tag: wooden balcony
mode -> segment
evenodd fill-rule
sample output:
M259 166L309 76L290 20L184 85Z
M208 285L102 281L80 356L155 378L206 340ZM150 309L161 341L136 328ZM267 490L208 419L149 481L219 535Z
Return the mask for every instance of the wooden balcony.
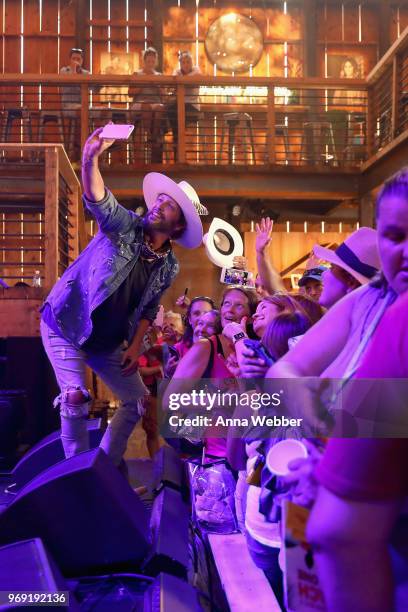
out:
M373 195L383 180L406 163L408 127L408 28L365 80L352 79L229 77L133 77L112 75L0 74L0 144L0 187L3 201L28 196L27 178L42 174L43 156L36 154L36 143L59 143L78 172L81 147L91 132L108 121L134 123L135 129L129 141L117 143L101 160L104 179L120 200L130 207L141 203L143 176L152 169L192 183L212 213L222 216L230 203L241 203L241 210L252 212L239 219L245 223L270 210L276 211L282 220L372 223ZM135 88L144 91L143 99L159 99L161 106L153 115L144 103L128 96ZM68 109L66 102L73 87L79 100Z

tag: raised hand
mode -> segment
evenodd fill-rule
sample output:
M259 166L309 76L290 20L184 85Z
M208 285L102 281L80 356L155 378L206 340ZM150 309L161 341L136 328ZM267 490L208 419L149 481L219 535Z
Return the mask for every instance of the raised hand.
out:
M175 301L176 306L181 307L179 308L187 309L190 304L190 299L184 294L177 298L176 303Z
M247 270L247 258L242 256L235 256L233 259L233 266L235 269L246 270Z
M255 242L256 252L263 253L270 243L272 239L273 221L268 217L261 219L260 223L255 225L256 233L256 238Z
M97 158L116 141L112 139L99 138L99 134L103 131L103 126L95 130L88 138L85 143L82 154L82 161L84 165L85 165L91 162L96 158Z

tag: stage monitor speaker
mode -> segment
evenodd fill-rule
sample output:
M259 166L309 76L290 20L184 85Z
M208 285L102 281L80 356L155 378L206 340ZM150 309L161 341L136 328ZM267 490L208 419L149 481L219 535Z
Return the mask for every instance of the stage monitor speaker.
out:
M144 572L154 577L162 571L183 578L187 578L187 569L189 562L189 517L188 506L183 500L180 492L164 486L154 500L150 522L152 545L146 560L143 565Z
M199 604L197 594L195 590L191 585L176 577L163 573L161 573L149 587L145 593L143 612L198 612L203 609Z
M133 567L145 557L149 547L149 520L147 511L140 499L120 472L112 463L102 449L98 448L78 454L53 466L36 477L19 492L14 500L0 515L0 544L6 544L19 540L40 536L65 576L83 575L98 572L113 571Z
M30 540L22 541L0 548L0 591L12 593L42 592L67 594L66 606L59 604L58 609L65 610L79 610L74 595L69 592L69 588L65 580L61 575L54 561L39 538L35 538ZM21 608L21 603L5 602L3 596L0 610L14 609Z
M61 432L59 430L50 434L41 440L26 453L13 469L11 473L11 480L14 485L10 485L8 489L13 492L20 489L36 476L48 468L65 459L61 438ZM90 447L91 449L95 448L99 445L103 435L102 419L89 419L87 423Z
M186 486L184 465L175 449L164 444L154 456L153 471L153 489L160 490L164 485L180 491Z

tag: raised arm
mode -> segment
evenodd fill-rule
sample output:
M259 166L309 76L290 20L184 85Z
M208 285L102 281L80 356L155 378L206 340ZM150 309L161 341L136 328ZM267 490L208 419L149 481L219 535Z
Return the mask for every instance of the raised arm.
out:
M352 311L360 290L360 288L347 295L331 308L316 324L311 327L296 345L268 370L266 378L317 377L330 365L343 349L350 335Z
M199 379L203 376L210 358L210 341L203 339L193 345L185 356L179 362L175 372L171 381L167 387L163 399L163 406L165 410L167 408L169 395L176 393L189 393L192 389L192 383L194 383L194 379Z
M100 139L99 134L103 131L103 126L94 131L87 140L84 146L82 156L82 179L84 195L89 200L93 202L98 202L104 199L105 193L105 187L103 179L99 169L99 156L112 145L115 140Z
M277 292L285 291L285 288L282 279L271 263L267 256L266 250L272 239L273 221L268 217L266 218L262 218L260 224L256 224L256 257L258 272L262 284L266 291L271 295Z

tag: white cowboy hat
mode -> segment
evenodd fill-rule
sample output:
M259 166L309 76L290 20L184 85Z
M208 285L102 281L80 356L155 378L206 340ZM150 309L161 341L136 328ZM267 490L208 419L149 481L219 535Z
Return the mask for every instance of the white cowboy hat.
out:
M225 268L229 268L233 267L233 262L234 256L243 256L243 243L241 235L235 227L220 218L215 217L212 222L207 233L203 237L203 242L205 246L207 255L211 262L220 267Z
M381 264L377 244L377 234L376 230L366 227L361 227L352 234L334 251L316 244L313 248L313 254L319 258L344 269L362 284L367 284L381 268Z
M184 181L177 183L162 173L151 172L144 177L143 184L143 194L148 209L152 208L160 194L167 195L177 202L183 212L187 226L183 234L175 242L186 248L196 248L201 244L203 233L202 225L199 214L208 214L207 210L200 202L198 196L193 187Z

